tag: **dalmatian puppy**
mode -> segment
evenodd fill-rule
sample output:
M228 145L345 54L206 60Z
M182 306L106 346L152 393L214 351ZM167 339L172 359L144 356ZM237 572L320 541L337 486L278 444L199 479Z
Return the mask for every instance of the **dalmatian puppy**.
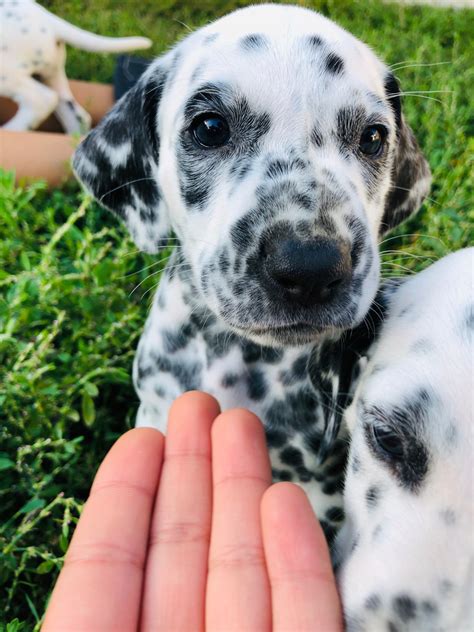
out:
M198 388L214 394L223 409L243 405L259 415L265 426L275 480L292 480L303 485L329 532L340 524L341 486L347 442L338 433L341 405L350 381L351 363L364 336L346 354L343 333L350 329L372 330L363 323L379 286L378 237L416 210L429 189L430 171L402 114L397 80L367 46L320 14L297 6L263 4L238 10L194 32L150 66L138 82L79 146L74 159L75 173L97 200L123 219L140 249L157 253L173 231L176 246L164 272L139 346L134 366L134 382L141 401L136 424L165 430L169 406L181 392Z
M77 102L71 92L65 72L66 43L87 51L102 52L118 52L150 47L151 43L149 39L141 37L113 38L95 35L70 24L54 15L32 0L0 0L0 54L1 58L0 77L0 95L11 99L18 104L18 111L2 128L9 130L22 131L36 128L53 112L67 133L86 132L90 127L91 121L90 116Z
M344 498L346 521L337 538L336 557L340 565L339 580L349 631L432 632L438 631L465 632L474 629L474 448L473 441L474 407L473 371L474 285L474 247L451 254L403 283L389 300L386 318L345 418L352 437Z

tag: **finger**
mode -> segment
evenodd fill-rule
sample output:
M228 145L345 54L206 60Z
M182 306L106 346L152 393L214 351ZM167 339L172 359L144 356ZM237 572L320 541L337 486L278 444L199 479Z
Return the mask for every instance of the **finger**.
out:
M265 567L259 512L261 497L271 481L270 467L262 424L252 413L242 410L232 410L224 413L216 419L212 431L213 511L206 604L206 629L210 631L236 630L249 632L255 630L262 632L271 628L271 611L269 585Z
M263 535L267 568L271 586L273 621L274 632L291 630L295 632L341 632L343 628L340 604L327 546L322 530L303 491L292 483L280 483L272 486L264 495L261 506Z
M211 448L210 429L215 418L219 413L219 406L213 398L202 393L190 392L177 399L170 410L163 469L150 535L150 544L146 574L141 628L148 632L152 630L197 631L204 629L205 592L212 506L211 461Z
M43 632L86 631L135 631L138 624L144 565L152 510L161 467L163 451L163 436L156 430L143 428L129 431L114 444L99 469L65 559L65 564L55 587L43 627Z

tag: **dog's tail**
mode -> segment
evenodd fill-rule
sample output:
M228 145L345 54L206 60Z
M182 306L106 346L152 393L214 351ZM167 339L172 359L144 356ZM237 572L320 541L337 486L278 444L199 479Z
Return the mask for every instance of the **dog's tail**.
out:
M53 29L58 39L80 49L95 52L120 52L137 49L142 49L149 48L152 43L150 39L143 37L122 37L118 38L102 36L86 31L73 25L51 13L39 5L36 5L41 12L46 15L49 23Z

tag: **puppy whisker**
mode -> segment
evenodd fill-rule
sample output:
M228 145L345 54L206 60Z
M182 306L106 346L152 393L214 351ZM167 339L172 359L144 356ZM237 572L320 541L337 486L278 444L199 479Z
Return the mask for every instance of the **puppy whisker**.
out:
M118 186L108 191L98 198L98 202L101 203L104 199L106 197L112 193L126 187L139 182L146 181L151 181L155 182L155 178L151 177L144 177L142 178L138 178L134 180L129 181Z
M438 66L443 65L452 64L452 61L431 62L425 63L419 63L415 62L413 63L406 61L408 62L398 62L394 64L389 66L390 70L398 72L398 71L406 68L429 67Z
M386 243L390 241L397 240L404 238L411 237L427 239L439 241L447 250L448 248L445 242L440 238L436 236L426 234L418 233L402 233L402 234L389 237L379 242L379 247Z

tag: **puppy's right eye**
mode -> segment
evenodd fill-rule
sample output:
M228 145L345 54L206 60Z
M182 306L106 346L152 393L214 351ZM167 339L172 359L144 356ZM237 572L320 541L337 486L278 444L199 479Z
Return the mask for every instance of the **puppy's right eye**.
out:
M229 141L230 135L230 130L227 121L220 115L212 113L206 113L194 119L190 127L190 132L196 143L202 147L207 148L215 148L223 146Z
M373 125L366 128L365 129L362 134L359 143L359 148L362 153L373 158L377 157L381 154L387 133L386 129L380 125Z

